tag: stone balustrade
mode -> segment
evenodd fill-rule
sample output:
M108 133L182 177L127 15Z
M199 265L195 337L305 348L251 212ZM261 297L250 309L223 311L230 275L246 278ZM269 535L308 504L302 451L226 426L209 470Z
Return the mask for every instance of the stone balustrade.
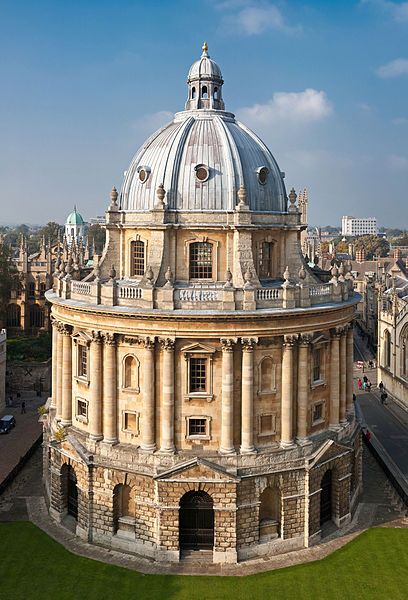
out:
M68 278L55 280L54 289L59 297L74 301L107 306L124 306L134 308L154 308L190 310L196 309L207 310L245 310L294 308L299 307L306 308L312 306L343 302L353 295L352 282L347 280L318 284L292 283L258 288L249 286L243 289L222 286L222 282L215 284L198 284L189 286L155 287L126 280L90 281L75 281Z

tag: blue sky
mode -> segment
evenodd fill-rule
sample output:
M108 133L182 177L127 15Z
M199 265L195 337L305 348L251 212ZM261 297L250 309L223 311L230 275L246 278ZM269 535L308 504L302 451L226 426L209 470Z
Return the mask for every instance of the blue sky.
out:
M252 0L145 2L134 0L63 0L45 1L0 0L2 31L0 43L1 60L0 133L1 222L43 223L52 220L63 221L75 203L86 219L104 213L112 185L121 186L123 173L137 149L147 136L185 105L187 68L200 56L202 41L207 40L211 57L220 64L223 74L225 107L258 133L269 146L286 178L287 188L308 188L310 202L309 221L315 225L340 224L341 215L377 216L380 225L408 227L408 2L369 0L315 2Z

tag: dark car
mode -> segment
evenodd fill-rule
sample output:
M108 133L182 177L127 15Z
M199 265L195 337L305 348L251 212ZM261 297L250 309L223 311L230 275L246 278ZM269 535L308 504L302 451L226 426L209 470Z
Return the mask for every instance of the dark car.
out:
M9 433L10 430L14 427L15 427L16 423L15 417L11 415L4 415L0 420L0 434L4 434Z

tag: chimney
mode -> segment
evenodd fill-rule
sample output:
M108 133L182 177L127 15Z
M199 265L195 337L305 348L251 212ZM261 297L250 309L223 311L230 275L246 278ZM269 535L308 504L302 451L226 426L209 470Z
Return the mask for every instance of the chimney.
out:
M394 260L396 261L401 260L402 256L402 253L401 248L397 247L394 250Z
M366 258L365 249L364 247L357 250L356 251L356 260L359 264L360 263L364 262Z

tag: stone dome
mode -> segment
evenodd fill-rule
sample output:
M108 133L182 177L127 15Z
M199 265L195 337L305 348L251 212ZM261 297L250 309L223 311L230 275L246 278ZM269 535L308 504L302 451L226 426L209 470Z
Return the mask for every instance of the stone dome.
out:
M222 76L218 65L208 57L206 43L201 58L190 69L188 81L188 98L185 111L177 113L172 121L151 136L142 146L132 160L124 178L120 201L120 209L126 211L150 211L157 205L156 189L163 183L166 193L165 201L168 210L187 211L233 211L238 203L237 193L241 185L245 185L249 210L256 212L287 212L287 200L283 176L272 154L263 142L252 131L236 120L233 114L225 111L222 96Z

